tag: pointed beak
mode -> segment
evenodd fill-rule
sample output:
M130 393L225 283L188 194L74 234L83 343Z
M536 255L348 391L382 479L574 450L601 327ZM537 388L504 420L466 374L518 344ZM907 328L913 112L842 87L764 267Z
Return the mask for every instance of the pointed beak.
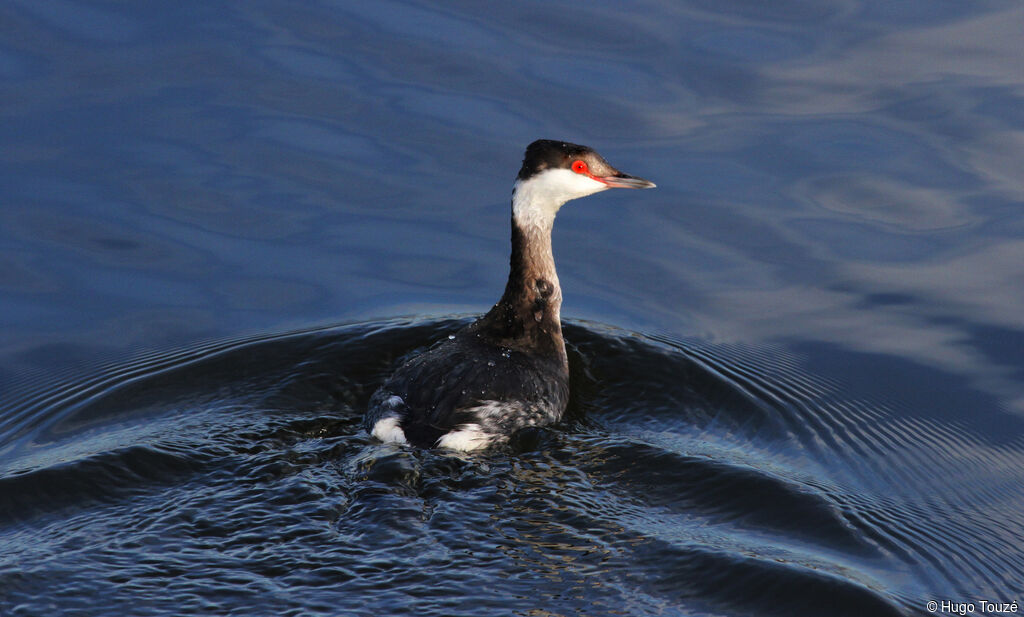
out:
M635 189L656 188L655 184L645 179L618 172L614 175L602 177L594 177L598 180L613 188L626 188Z

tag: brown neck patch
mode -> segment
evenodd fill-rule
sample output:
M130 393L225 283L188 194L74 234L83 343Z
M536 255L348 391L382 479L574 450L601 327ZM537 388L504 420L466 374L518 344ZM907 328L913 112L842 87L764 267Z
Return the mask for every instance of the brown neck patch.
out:
M540 354L566 357L559 316L562 297L552 256L550 230L531 228L523 230L513 218L512 225L510 270L509 278L502 298L477 324L478 332L500 345Z

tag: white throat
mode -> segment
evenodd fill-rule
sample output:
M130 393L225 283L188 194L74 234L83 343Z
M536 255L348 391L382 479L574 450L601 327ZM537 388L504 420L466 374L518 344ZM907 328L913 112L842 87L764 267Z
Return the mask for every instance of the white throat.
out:
M522 227L534 227L544 230L550 231L557 212L564 203L572 199L586 196L609 188L607 185L567 169L548 169L525 180L517 180L514 186L512 202L513 217Z

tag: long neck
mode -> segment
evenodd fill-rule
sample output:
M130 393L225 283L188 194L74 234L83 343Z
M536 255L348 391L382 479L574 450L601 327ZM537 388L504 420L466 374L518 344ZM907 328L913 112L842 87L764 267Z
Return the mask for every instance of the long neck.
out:
M509 278L502 298L480 321L481 330L504 345L529 348L534 351L555 356L565 363L565 348L561 333L560 310L562 296L552 254L551 234L554 216L557 205L538 216L536 208L528 210L517 199L524 197L517 192L513 199L513 215L511 223L511 250Z
M509 278L500 303L514 307L526 317L537 323L545 321L544 317L550 317L554 324L560 327L560 309L562 296L552 251L551 225L542 226L523 224L513 217L512 222L510 269Z

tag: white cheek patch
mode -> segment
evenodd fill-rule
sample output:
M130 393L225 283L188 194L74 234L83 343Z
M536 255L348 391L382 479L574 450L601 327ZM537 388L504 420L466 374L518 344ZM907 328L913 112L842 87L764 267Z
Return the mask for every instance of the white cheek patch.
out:
M513 215L520 223L537 225L541 227L547 227L551 225L559 208L567 201L585 196L608 189L608 185L567 169L548 169L526 180L516 180L513 196Z

